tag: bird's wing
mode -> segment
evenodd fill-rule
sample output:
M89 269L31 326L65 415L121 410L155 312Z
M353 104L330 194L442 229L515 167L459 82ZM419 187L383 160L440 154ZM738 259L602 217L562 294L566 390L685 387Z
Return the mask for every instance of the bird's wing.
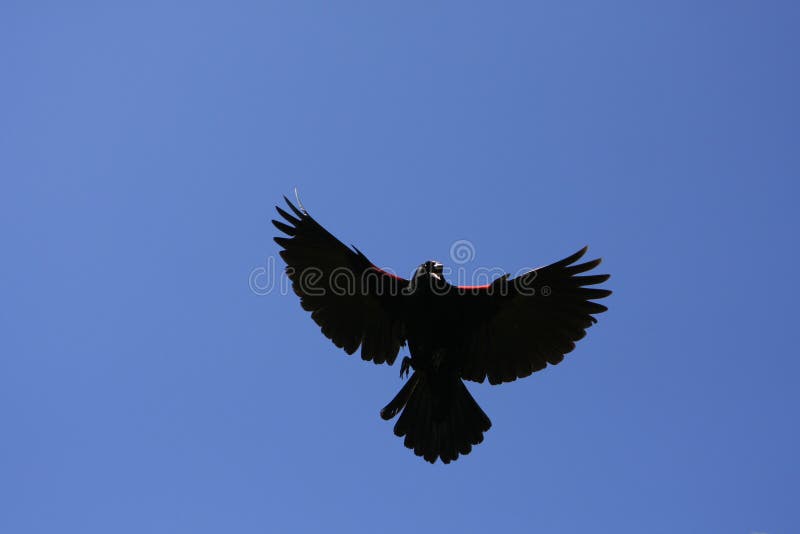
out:
M398 308L400 291L407 287L408 281L375 267L359 250L349 248L321 226L302 207L298 209L284 197L292 213L275 206L284 221L272 220L273 224L288 237L275 237L275 241L284 249L279 253L288 265L286 271L295 292L300 297L302 307L309 312L324 334L348 354L353 354L361 345L361 358L378 363L393 363L401 346L405 345L405 328Z
M575 346L575 342L584 337L587 328L596 322L594 315L606 311L607 307L592 301L609 296L612 291L587 287L605 282L611 276L606 274L578 276L600 265L600 259L574 264L587 252L585 247L576 253L556 263L530 271L512 280L503 277L488 286L474 287L459 287L457 297L466 330L463 339L461 377L481 383L487 376L491 384L513 381L560 362Z

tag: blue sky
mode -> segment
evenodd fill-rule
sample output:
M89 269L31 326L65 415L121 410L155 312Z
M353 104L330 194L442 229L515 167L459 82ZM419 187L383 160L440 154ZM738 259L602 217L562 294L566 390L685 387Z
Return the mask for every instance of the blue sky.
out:
M2 237L0 349L0 531L10 533L415 532L793 532L800 528L800 483L796 338L798 193L800 121L798 66L800 8L796 2L412 3L323 2L163 3L5 2L0 9L0 233ZM429 465L406 450L377 412L399 389L398 367L378 367L347 356L323 337L291 293L251 290L251 275L275 276L274 205L296 185L308 210L346 243L354 243L375 262L404 274L429 257L453 265L449 250L456 240L469 240L476 253L466 272L497 266L509 272L558 260L586 244L611 275L609 311L561 365L508 385L467 384L494 424L482 445L452 465Z

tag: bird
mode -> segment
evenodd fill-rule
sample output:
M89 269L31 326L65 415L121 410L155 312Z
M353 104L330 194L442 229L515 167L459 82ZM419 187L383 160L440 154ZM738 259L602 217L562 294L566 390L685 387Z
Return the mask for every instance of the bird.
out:
M284 195L288 211L276 205L280 219L271 221L282 234L275 237L295 294L326 337L350 356L360 348L361 359L391 366L404 346L411 352L401 360L400 373L405 385L379 413L385 421L398 417L393 430L406 447L432 464L440 460L445 465L468 453L483 440L492 423L465 386L464 380L495 385L511 382L561 362L608 307L594 301L610 296L611 290L593 287L611 278L609 274L584 274L601 264L600 258L580 263L588 247L554 263L511 277L507 273L482 286L453 286L444 278L444 264L435 260L424 261L408 280L376 266L355 246L348 247L315 220L296 196L297 207Z

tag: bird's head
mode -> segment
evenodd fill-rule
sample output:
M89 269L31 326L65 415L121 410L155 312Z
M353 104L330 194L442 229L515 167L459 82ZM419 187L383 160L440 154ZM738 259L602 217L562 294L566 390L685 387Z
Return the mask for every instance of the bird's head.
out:
M443 271L443 265L441 262L434 260L429 260L422 264L418 267L414 276L414 279L426 276L428 276L436 280L444 280Z

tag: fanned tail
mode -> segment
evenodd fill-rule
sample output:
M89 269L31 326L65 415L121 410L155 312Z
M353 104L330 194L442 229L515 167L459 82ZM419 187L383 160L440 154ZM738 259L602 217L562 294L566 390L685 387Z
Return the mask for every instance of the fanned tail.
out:
M384 419L392 419L402 408L402 412L394 428L394 433L399 437L405 436L404 445L433 464L438 457L445 464L457 459L460 454L468 454L473 446L483 442L483 433L489 430L492 423L473 398L460 378L456 376L430 376L417 370L410 378L393 400L380 412Z

